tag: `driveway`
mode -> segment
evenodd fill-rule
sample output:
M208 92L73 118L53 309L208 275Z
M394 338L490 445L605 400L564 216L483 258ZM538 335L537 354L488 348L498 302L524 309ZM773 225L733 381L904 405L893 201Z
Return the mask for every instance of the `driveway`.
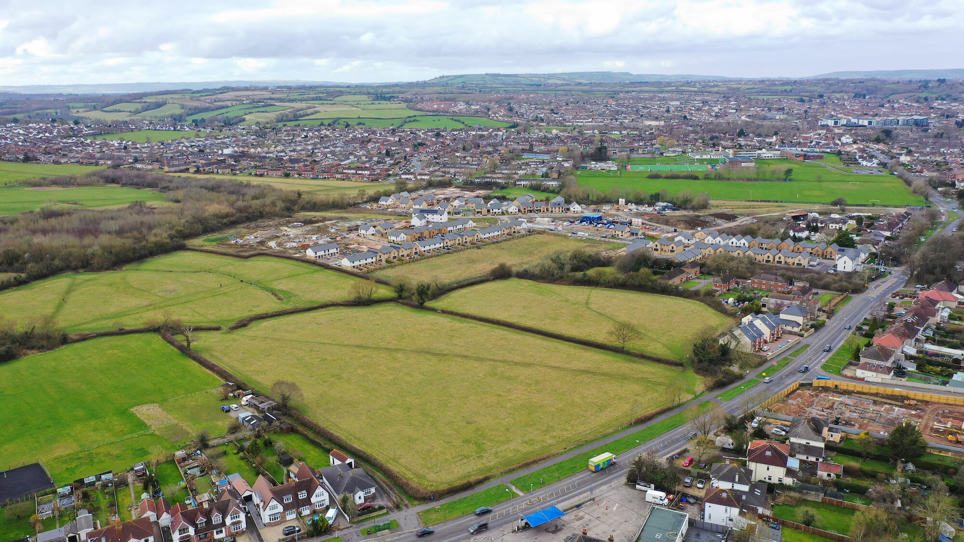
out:
M263 538L263 542L276 542L284 538L283 529L288 526L298 526L303 533L306 528L299 518L286 521L260 529L261 537Z

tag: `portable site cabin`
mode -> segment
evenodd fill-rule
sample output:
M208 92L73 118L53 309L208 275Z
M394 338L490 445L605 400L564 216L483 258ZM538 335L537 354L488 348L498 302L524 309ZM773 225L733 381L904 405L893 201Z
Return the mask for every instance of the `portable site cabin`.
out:
M588 469L592 472L598 472L608 467L614 463L616 458L614 454L606 452L588 460Z

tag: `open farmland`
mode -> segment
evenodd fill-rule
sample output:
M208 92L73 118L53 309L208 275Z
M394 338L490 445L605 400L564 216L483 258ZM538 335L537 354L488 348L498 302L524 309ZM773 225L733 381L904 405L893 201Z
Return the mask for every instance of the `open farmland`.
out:
M47 186L43 187L0 186L0 215L7 215L36 210L42 207L77 208L100 208L125 205L136 201L151 202L161 202L165 199L163 194L155 191L110 185L104 186L74 187Z
M140 143L168 141L178 139L199 137L203 133L183 130L151 130L147 129L127 132L103 134L92 137L95 139L118 140Z
M712 200L761 200L800 203L829 203L841 197L849 204L888 206L921 205L922 200L911 193L908 187L894 175L862 175L808 163L768 161L768 165L749 171L719 170L722 179L715 179L716 172L708 172L705 179L665 179L649 178L650 172L604 171L581 171L577 174L578 184L605 191L616 189L652 193L664 190L671 194L687 191L708 194ZM726 180L736 176L744 176L754 180ZM791 169L790 181L783 180L786 169Z
M548 255L560 252L569 252L577 250L599 251L620 246L614 243L581 240L560 236L535 234L520 238L463 250L453 253L419 260L415 262L399 265L376 271L373 275L390 281L433 282L448 284L485 275L501 262L512 266L522 266L533 263Z
M684 381L686 397L699 391L700 381L694 377L680 378L684 370L499 327L392 304L358 308L334 308L261 321L234 332L208 332L195 334L194 349L264 390L279 380L299 381L305 398L294 404L314 420L378 458L410 480L426 488L441 488L508 468L535 457L555 453L623 426L641 415L669 404L671 397L651 392L673 382ZM565 393L564 389L578 389L578 393Z
M200 178L223 179L239 182L247 182L253 184L263 184L286 190L291 190L314 193L325 195L335 195L340 194L355 195L362 191L367 194L373 192L387 190L392 191L394 184L327 179L316 179L293 177L268 177L245 175L213 175L183 175L189 178Z
M167 436L192 438L200 427L211 429L218 418L224 419L221 432L227 428L227 420L219 410L220 401L212 392L221 382L153 334L95 339L66 346L56 350L0 364L0 435L0 464L12 466L41 460L57 484L68 483L79 477L109 470L123 470L135 463L175 450L183 441L170 441ZM198 397L208 398L203 401L194 401Z
M7 184L23 180L46 177L51 177L69 175L83 175L104 168L96 166L87 166L68 164L51 164L8 162L0 161L0 185Z
M194 324L214 324L227 325L246 316L294 307L351 299L350 289L359 279L304 263L269 257L258 257L242 260L225 256L185 251L164 255L126 266L120 270L95 273L70 273L35 282L0 293L0 303L6 317L16 320L51 317L56 324L71 332L92 331L137 327L169 316ZM387 288L378 286L377 295L384 297L391 295Z
M670 296L601 288L549 284L517 279L490 282L454 291L432 302L430 306L454 311L507 321L556 333L607 344L614 344L608 334L617 322L630 322L640 331L640 337L627 345L629 350L666 358L683 359L688 353L694 338L706 327L717 333L732 324L729 318L696 301Z

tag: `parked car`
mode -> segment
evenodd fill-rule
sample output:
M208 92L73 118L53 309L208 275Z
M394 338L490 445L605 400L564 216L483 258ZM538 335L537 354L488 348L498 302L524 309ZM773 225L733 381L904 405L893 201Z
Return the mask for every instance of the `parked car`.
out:
M682 464L683 467L691 467L694 462L694 458L691 456L685 459Z
M688 476L686 477L685 477L683 482L683 486L688 488L693 486L693 478Z
M780 436L784 436L788 433L787 432L786 428L783 426L777 426L772 429L772 433L775 435Z
M231 409L229 405L222 405L221 407L221 411L227 413L228 411L229 413Z
M468 532L472 535L478 534L487 530L488 528L488 522L479 522L469 527Z
M230 408L232 411L238 411L239 409L239 405L237 404L232 404L231 403Z
M291 525L284 527L282 532L284 536L290 536L301 532L301 527L296 525Z
M706 483L704 479L701 479L697 480L696 486L698 489L702 489L705 488Z
M776 530L780 530L782 526L778 523L774 521L769 521L768 526L772 529Z
M759 417L756 417L751 423L751 427L755 429L755 428L759 427L761 421Z
M373 504L369 502L364 502L357 507L357 510L360 512L368 510L372 508L373 508Z
M474 513L478 516L484 515L492 512L492 508L487 506L484 506L477 508Z
M433 528L428 527L424 527L424 528L419 529L415 532L416 537L422 537L427 536L434 533L435 532Z

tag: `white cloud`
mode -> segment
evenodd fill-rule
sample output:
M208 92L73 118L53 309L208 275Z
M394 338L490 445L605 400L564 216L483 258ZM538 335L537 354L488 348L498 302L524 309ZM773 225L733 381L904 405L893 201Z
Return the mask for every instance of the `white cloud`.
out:
M244 72L254 72L262 69L267 65L264 61L252 58L245 58L237 61L237 66L241 68Z
M0 23L0 84L96 82L139 80L174 81L243 78L336 80L350 82L401 81L427 78L446 73L577 71L607 69L624 71L695 73L745 76L806 75L845 69L878 69L959 67L964 35L956 27L964 17L964 0L552 0L316 0L276 0L267 4L232 0L167 0L164 4L95 0L72 0L63 10L38 9L36 0L5 0Z

